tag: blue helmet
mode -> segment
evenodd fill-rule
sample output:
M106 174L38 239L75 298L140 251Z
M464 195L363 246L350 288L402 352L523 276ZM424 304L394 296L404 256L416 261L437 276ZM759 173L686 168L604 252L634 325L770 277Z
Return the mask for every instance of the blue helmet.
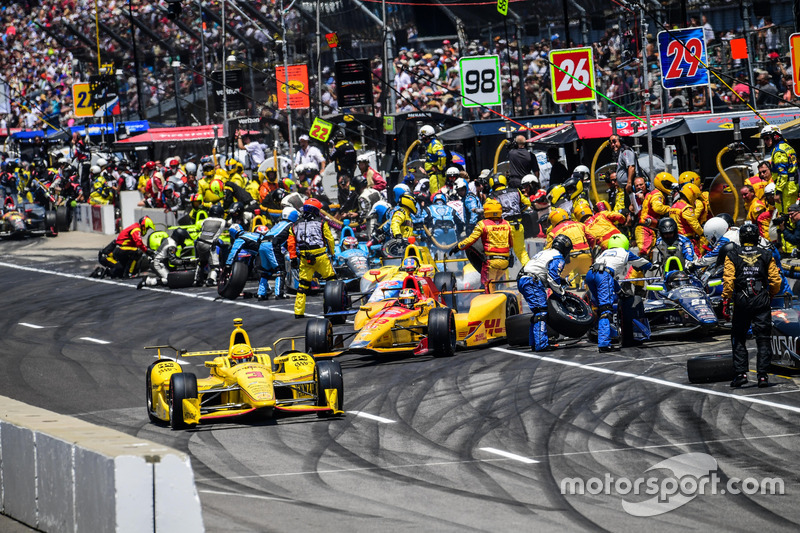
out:
M398 184L392 189L394 197L395 202L399 202L400 197L404 194L410 194L411 190L408 185L402 184Z
M446 205L447 201L447 200L446 196L442 193L438 193L434 195L433 200L434 203L440 202Z
M379 201L373 206L372 211L376 214L377 220L381 221L385 219L386 214L390 208L388 204L383 201Z
M415 174L408 173L410 174L405 175L402 183L410 187L414 184L416 179L414 175Z
M235 240L239 235L240 234L244 232L244 231L243 227L239 224L233 224L229 229L229 234L231 239Z
M288 221L294 223L298 220L299 214L297 210L292 207L286 207L282 210L281 219Z

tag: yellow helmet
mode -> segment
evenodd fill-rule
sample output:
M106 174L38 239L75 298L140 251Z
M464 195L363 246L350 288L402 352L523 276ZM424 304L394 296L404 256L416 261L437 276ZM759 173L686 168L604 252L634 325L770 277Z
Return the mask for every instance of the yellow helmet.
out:
M416 214L417 212L417 205L415 200L413 196L409 194L405 194L400 197L399 205L409 210L411 213Z
M677 184L677 180L675 179L673 175L667 172L661 172L656 175L654 180L654 184L656 188L664 194L667 195L671 194L672 187Z
M553 227L560 223L564 221L569 220L569 216L566 210L559 208L555 208L550 210L549 219L550 223Z
M583 222L586 218L591 217L593 213L589 203L587 200L580 198L573 203L572 214L573 219L579 222Z
M555 185L547 194L548 199L553 207L562 200L566 194L566 188L562 185Z
M686 171L679 175L678 183L682 186L686 183L694 183L700 189L702 185L702 181L700 176L696 172L690 171Z
M243 171L243 166L238 160L234 158L229 158L226 164L227 170L240 173Z
M491 199L487 199L483 206L484 212L484 217L488 219L497 219L502 218L502 206L499 201L489 198Z
M498 174L491 177L489 181L490 189L493 190L498 190L507 187L507 180L506 175Z
M246 362L254 360L254 354L252 348L248 344L240 343L233 346L230 351L230 357L237 363Z
M680 188L680 193L686 200L690 205L694 205L697 199L701 194L700 189L693 183L686 183Z
M584 192L583 182L578 180L574 187L574 189L570 194L570 198L571 200L575 200L577 198Z

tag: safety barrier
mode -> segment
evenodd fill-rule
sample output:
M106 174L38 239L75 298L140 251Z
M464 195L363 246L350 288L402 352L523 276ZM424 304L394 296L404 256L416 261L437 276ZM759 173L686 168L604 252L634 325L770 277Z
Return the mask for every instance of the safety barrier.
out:
M189 532L204 531L200 503L189 458L177 450L0 396L0 512L36 529L47 532L89 531L96 532Z
M71 230L94 233L101 233L111 235L116 234L114 210L114 205L101 205L79 204L74 209L72 224Z

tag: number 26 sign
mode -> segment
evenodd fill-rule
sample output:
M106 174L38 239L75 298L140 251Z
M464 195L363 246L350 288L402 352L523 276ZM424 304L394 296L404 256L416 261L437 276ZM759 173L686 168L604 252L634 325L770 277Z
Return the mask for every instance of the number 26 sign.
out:
M662 78L662 84L665 89L673 89L685 87L707 85L709 81L709 72L703 64L707 64L706 46L703 28L688 28L679 30L663 31L658 34L659 54Z
M592 50L590 47L555 50L550 52L550 72L553 101L557 104L562 104L586 101L593 101L595 97L592 90L595 86L594 70Z

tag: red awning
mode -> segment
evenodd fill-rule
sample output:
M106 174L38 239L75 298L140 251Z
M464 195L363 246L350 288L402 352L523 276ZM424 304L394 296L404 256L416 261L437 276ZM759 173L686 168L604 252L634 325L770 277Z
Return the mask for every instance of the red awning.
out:
M216 125L207 125L184 127L158 128L152 128L146 132L117 142L120 144L140 144L164 142L189 142L201 140L213 140L215 136L213 128L217 127L217 135L221 138L223 135L223 127L221 123ZM250 131L249 134L256 135L260 133L256 131Z
M592 120L576 121L572 123L575 127L579 139L591 139L606 138L610 136L612 132L611 119L596 119ZM634 124L638 125L636 131L642 131L646 129L646 123L635 118L631 117L619 117L617 120L617 131L620 136L629 136L635 134ZM693 113L679 113L650 116L652 128L679 118L700 114L709 113L708 111Z

